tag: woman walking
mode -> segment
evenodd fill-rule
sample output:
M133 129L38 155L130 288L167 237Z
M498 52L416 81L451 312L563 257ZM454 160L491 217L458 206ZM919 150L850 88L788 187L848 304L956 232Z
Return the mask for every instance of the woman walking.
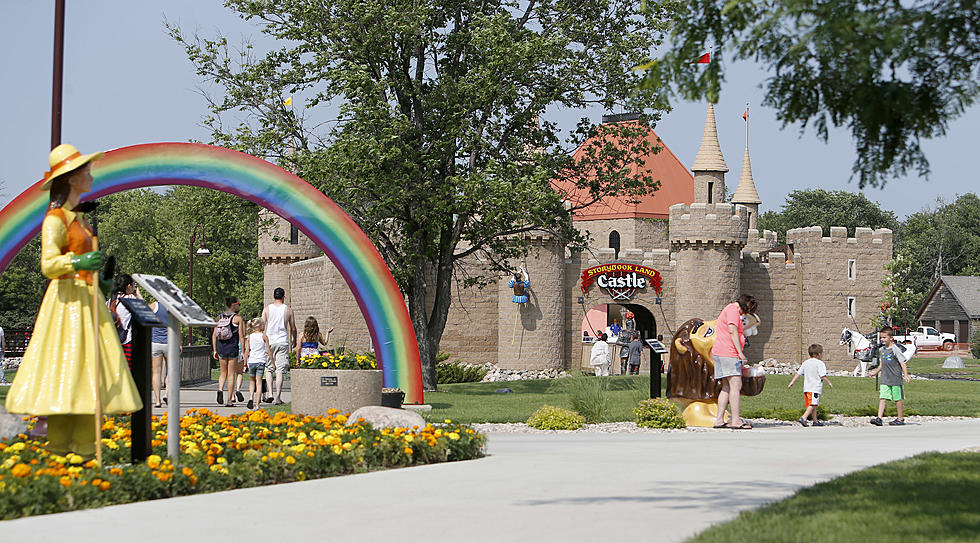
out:
M241 305L237 298L233 296L225 297L226 307L225 311L219 315L218 322L212 333L213 357L218 359L220 371L216 399L217 404L229 407L234 406L233 396L240 346L245 340L244 328L242 319L238 314ZM227 385L227 403L224 402L223 390Z
M716 339L711 351L712 361L714 365L714 379L722 381L722 388L718 398L717 413L714 428L751 429L751 425L740 418L740 397L742 382L742 369L747 361L743 351L745 336L741 316L756 312L757 302L752 295L742 294L737 301L729 304L722 310L717 320L715 329ZM726 405L731 407L731 419L729 423L724 422Z

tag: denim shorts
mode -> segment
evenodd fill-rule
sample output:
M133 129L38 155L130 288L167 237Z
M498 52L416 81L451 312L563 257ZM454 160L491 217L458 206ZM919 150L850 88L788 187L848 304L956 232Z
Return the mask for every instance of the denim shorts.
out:
M741 376L742 365L742 361L735 357L712 356L712 360L714 365L714 377L716 380L732 376Z
M254 364L250 363L246 365L248 370L248 375L254 377L261 377L264 375L265 363L258 363Z

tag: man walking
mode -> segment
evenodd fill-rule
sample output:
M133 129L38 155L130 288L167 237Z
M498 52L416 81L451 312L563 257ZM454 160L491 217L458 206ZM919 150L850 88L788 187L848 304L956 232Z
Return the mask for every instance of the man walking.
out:
M274 291L274 301L263 310L262 316L266 324L266 334L268 338L272 357L267 363L266 370L266 387L270 395L274 392L274 398L267 398L263 401L272 402L276 405L282 404L281 394L285 373L289 367L289 352L295 349L295 343L298 337L293 312L284 302L285 292L283 288L277 287ZM275 375L275 386L273 389L273 375Z

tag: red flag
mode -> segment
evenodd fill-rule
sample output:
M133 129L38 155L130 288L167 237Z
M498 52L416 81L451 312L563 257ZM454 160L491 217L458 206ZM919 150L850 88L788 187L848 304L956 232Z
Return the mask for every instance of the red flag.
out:
M702 55L695 61L691 63L694 64L710 63L710 52Z
M743 120L747 122L748 110L749 109L746 109L742 116Z

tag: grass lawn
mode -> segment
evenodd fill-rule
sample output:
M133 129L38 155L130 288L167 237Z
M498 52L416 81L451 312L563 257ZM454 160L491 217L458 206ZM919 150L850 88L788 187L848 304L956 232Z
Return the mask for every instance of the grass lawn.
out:
M946 376L953 378L964 378L980 380L980 359L964 358L964 362L965 368L958 369L948 368L942 368L944 358L913 358L908 364L909 372L933 378L940 378Z
M953 453L926 453L913 457L876 466L803 489L790 497L755 510L743 512L734 520L711 527L688 541L699 542L721 542L856 541L900 541L904 542L977 541L980 523L980 454L969 452Z
M523 422L540 406L546 404L571 408L570 396L552 384L559 380L451 384L440 385L439 390L425 393L425 401L434 408L425 415L429 420L440 421L447 418L464 423L489 422ZM907 385L906 414L950 416L980 416L980 382L964 381L916 381ZM791 375L768 375L764 392L758 396L743 398L743 413L750 418L777 418L791 421L799 417L803 409L802 381L798 380L793 389L787 389ZM873 378L831 377L835 388L825 387L821 411L854 416L872 415L877 411L878 395ZM607 420L614 421L632 420L632 409L639 400L648 397L649 383L647 376L608 376L610 404ZM509 387L513 393L498 394L493 391ZM894 415L894 406L890 404L885 415Z

